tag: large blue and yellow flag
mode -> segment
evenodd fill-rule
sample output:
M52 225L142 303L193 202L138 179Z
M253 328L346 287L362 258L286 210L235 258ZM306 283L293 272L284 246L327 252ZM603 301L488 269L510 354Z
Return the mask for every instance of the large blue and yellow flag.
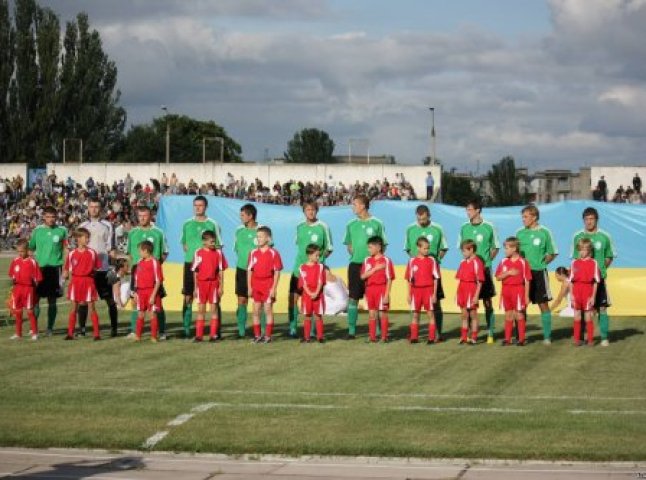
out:
M600 227L613 237L618 255L609 270L608 285L613 304L612 313L616 315L645 315L646 309L642 302L646 289L646 206L579 201L540 205L540 222L552 230L560 253L550 266L551 272L559 265L569 266L572 238L582 227L582 210L588 206L594 206L600 213ZM183 250L180 242L182 225L186 219L191 218L193 196L164 196L161 201L156 221L157 225L165 231L171 253L164 267L168 296L165 303L169 310L181 310ZM408 258L404 250L406 228L415 221L415 202L381 201L371 203L371 213L384 222L388 242L387 253L397 267L391 298L391 309L407 311L407 289L403 273ZM282 255L285 268L280 284L276 312L286 312L289 277L296 254L295 236L296 226L304 218L300 207L255 204L258 209L258 222L272 228L274 245ZM456 244L459 229L466 220L464 208L431 203L432 221L442 226L449 243L449 250L442 263L442 275L446 299L443 303L446 312L458 312L454 301L456 286L454 276L461 257ZM318 217L329 225L333 237L334 251L327 261L332 271L345 279L349 255L343 242L347 222L354 217L350 206L321 207ZM233 246L234 230L240 225L239 212L245 201L209 196L208 216L216 220L222 228L225 255L230 265L235 265ZM520 207L484 208L482 217L496 225L501 241L514 234L521 226ZM230 268L225 277L225 290L222 306L225 311L235 311L234 272ZM553 294L558 293L558 282L551 276ZM502 257L502 251L493 263L494 269Z

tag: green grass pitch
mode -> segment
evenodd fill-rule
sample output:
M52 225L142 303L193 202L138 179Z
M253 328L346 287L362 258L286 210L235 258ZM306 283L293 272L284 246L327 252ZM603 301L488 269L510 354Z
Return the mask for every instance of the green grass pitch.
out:
M611 347L575 348L570 343L570 319L555 318L555 342L550 346L541 345L538 317L530 317L529 345L523 348L481 344L475 347L457 346L458 318L450 315L445 321L450 340L440 345L409 345L406 341L408 314L392 314L395 342L374 345L365 343L365 315L359 319L364 328L356 341L341 341L346 325L344 317L327 319L328 344L304 344L284 338L286 319L279 315L277 340L269 346L226 338L219 344L192 344L176 338L164 343L131 343L122 337L92 343L91 338L65 343L61 334L37 341L10 342L14 322L7 327L5 310L0 315L0 446L137 449L158 432L155 450L202 452L446 457L599 460L646 460L646 343L644 318L611 318ZM0 296L6 298L8 259L0 259ZM232 314L224 314L224 335L233 336L235 319ZM57 328L65 328L67 305L60 306ZM172 330L180 331L180 315L168 314ZM122 313L123 333L129 316Z

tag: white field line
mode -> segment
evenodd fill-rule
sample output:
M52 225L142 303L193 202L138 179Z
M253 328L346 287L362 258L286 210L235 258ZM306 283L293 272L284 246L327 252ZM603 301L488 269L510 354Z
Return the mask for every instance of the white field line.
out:
M569 410L569 413L576 415L586 414L603 415L613 415L617 414L624 415L646 415L646 411L632 410L582 410Z
M142 445L143 450L144 449L151 449L168 435L169 431L161 431L157 432L146 440Z
M192 408L190 413L184 413L179 415L167 423L166 427L176 427L182 425L194 417L198 413L206 412L217 404L209 403L198 405ZM151 436L142 444L142 448L148 450L152 449L170 433L170 428L169 430L159 431Z
M367 398L379 398L396 399L400 398L423 399L482 399L531 400L542 401L546 400L565 401L576 400L599 401L646 401L646 397L610 397L584 396L526 395L482 394L444 394L422 393L391 393L332 392L298 391L283 391L237 390L203 389L169 388L149 388L105 386L57 386L53 387L47 387L46 391L68 391L107 392L140 393L194 394L248 395L261 396L291 396L314 397ZM18 385L17 389L46 390L40 386Z

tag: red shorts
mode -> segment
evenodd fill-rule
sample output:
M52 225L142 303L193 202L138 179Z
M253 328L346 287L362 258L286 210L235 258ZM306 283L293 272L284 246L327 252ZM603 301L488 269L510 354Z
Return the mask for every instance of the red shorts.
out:
M151 295L153 291L153 288L148 289L144 289L138 288L136 294L136 304L138 312L151 311L156 312L161 310L162 307L161 302L161 298L159 294L157 294L152 307L150 305Z
M323 315L325 312L325 297L322 292L315 298L313 298L308 295L304 293L301 298L301 313L306 316L310 316L314 314L319 315Z
M25 308L30 309L34 308L36 298L35 287L27 285L14 285L12 289L11 296L11 300L12 308L16 310Z
M477 283L472 283L460 282L458 287L457 294L457 303L458 307L465 309L478 309L478 299L476 295L477 287Z
M520 311L525 310L527 306L526 301L525 287L522 285L503 285L500 300L500 306L505 311Z
M571 300L572 308L575 310L585 311L592 310L594 303L593 290L594 292L594 285L589 283L572 283ZM588 306L592 304L592 307Z
M386 295L386 284L382 285L374 285L366 286L365 297L368 309L372 311L389 311L389 303L385 303L384 298Z
M419 312L423 310L428 312L433 311L433 304L432 299L434 288L433 286L418 287L412 286L410 291L411 293L411 311L415 312Z
M68 289L68 299L77 303L93 302L98 299L98 295L94 279L93 277L76 277L72 276Z
M219 280L198 280L196 290L197 294L196 299L199 304L215 304L219 302Z
M273 277L261 278L251 278L251 290L252 288L251 296L255 302L262 303L272 303L276 299L271 299L269 295L271 289L273 285Z

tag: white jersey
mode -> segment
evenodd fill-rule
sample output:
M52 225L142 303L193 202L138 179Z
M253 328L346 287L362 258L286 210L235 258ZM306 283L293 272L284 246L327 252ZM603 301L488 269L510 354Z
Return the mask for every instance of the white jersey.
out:
M99 220L95 221L91 220L87 220L78 227L86 228L90 233L89 247L97 252L101 261L101 266L100 271L107 271L109 268L109 252L115 248L114 233L111 223L106 220Z
M329 282L324 285L325 308L325 315L336 315L347 310L348 304L348 297L349 299L348 291L342 279L338 278L335 282Z

